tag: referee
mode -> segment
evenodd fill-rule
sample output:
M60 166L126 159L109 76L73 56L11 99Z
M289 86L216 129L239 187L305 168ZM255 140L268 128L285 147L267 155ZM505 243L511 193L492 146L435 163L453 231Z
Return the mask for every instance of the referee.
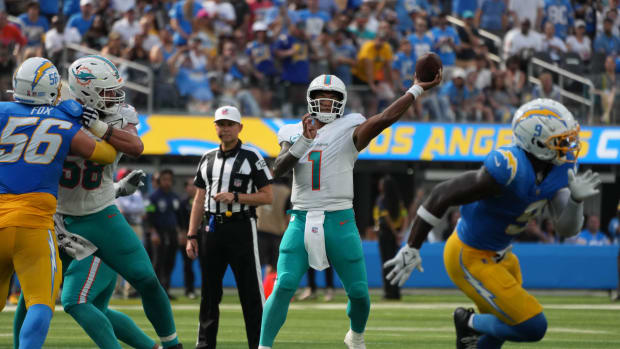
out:
M199 319L200 323L196 348L215 349L219 318L219 306L222 296L222 282L227 266L230 265L235 276L244 317L249 348L258 349L264 297L258 251L255 211L255 206L272 203L271 174L265 161L255 148L242 144L238 136L243 127L239 111L233 106L222 106L215 111L215 130L221 142L219 147L206 152L200 160L194 182L197 188L192 208L186 248L188 255L192 259L199 255L202 272L202 290ZM198 239L198 230L204 214L208 223L205 234Z

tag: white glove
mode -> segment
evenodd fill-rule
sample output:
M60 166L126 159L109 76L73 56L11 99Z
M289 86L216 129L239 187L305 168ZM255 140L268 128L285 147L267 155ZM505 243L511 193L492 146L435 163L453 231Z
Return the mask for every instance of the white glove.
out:
M421 273L424 271L421 265L422 261L418 249L411 247L407 244L400 249L395 257L384 263L383 267L386 268L392 266L394 267L386 277L392 285L398 284L400 288L407 280L414 269L418 269Z
M134 170L122 179L115 184L116 192L116 197L132 195L138 188L144 186L144 182L143 182L146 177L146 173L142 170Z
M98 119L99 121L99 115L97 110L91 107L87 106L83 106L83 113L81 117L81 121L82 125L88 128L90 128Z
M590 169L583 173L576 175L574 169L568 169L568 186L571 193L571 196L574 201L579 202L583 201L585 199L598 194L600 190L596 188L601 184L601 181L598 173L590 171Z

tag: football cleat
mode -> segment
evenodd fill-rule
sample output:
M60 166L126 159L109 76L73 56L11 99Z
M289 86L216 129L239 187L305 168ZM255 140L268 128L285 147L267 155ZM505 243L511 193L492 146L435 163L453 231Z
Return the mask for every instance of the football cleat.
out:
M456 332L456 349L476 349L478 340L480 336L478 332L470 328L468 324L470 317L476 312L472 309L467 309L460 307L454 311L453 316Z
M344 339L344 343L346 344L349 349L366 349L366 346L365 346L363 334L359 334L354 332L350 329L347 333Z

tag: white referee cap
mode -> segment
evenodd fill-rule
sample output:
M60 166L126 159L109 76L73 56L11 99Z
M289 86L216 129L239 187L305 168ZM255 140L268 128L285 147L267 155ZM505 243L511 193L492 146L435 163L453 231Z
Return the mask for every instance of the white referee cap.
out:
M236 107L232 106L222 106L215 111L215 121L222 120L228 120L233 121L239 123L241 123L241 116L239 111Z

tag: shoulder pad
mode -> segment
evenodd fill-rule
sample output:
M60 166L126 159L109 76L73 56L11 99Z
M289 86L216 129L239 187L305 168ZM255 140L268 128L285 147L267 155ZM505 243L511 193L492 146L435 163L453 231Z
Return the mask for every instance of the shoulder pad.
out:
M136 125L139 123L138 114L134 107L128 104L122 104L119 110L119 114L127 123L131 124Z
M64 100L56 107L60 110L73 117L79 117L83 114L83 109L82 105L78 102L74 100Z

